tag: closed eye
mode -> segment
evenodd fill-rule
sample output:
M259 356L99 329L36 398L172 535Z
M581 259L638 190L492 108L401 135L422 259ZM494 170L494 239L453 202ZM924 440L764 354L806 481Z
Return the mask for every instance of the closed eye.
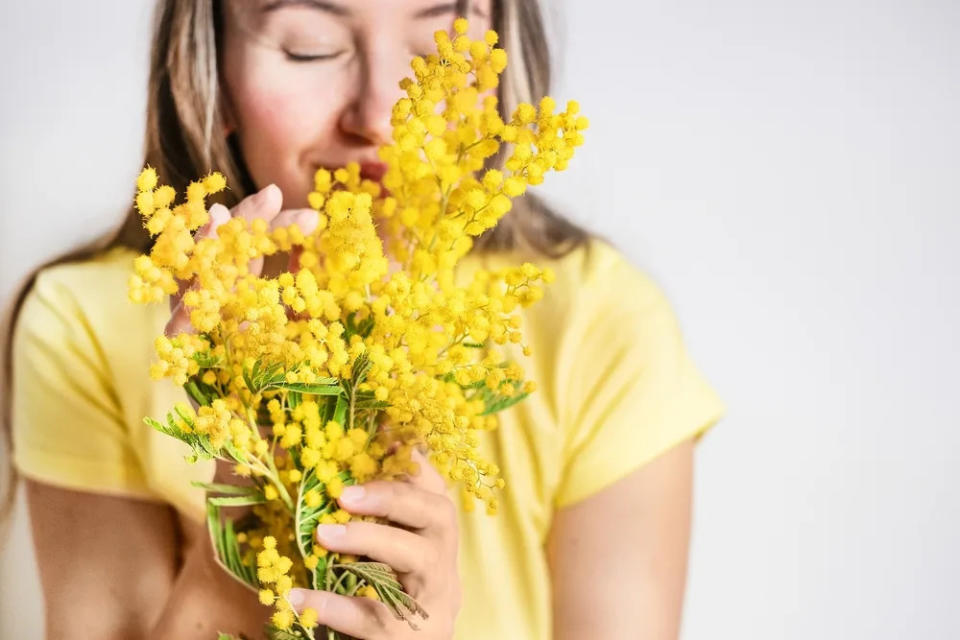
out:
M339 51L327 54L302 54L284 50L287 59L291 61L300 62L305 62L331 60L341 55L344 51Z

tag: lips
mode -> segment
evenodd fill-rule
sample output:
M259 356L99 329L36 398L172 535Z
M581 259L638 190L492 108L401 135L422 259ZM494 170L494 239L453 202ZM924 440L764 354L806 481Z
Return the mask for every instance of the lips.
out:
M360 162L360 172L361 178L375 182L380 183L387 169L386 163L381 162Z

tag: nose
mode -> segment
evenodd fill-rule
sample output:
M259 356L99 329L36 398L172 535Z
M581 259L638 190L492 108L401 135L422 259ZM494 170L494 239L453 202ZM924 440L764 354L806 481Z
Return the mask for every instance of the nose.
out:
M399 87L400 80L407 74L408 67L405 63L406 57L385 46L382 41L372 46L365 48L358 58L358 81L354 92L343 111L339 120L339 126L343 134L357 145L364 146L377 146L390 142L392 129L391 122L392 107L404 93Z

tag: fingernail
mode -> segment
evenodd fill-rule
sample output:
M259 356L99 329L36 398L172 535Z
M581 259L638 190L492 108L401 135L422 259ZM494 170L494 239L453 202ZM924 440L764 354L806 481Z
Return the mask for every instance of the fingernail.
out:
M362 486L353 485L343 488L341 495L341 500L354 503L359 502L364 496L366 492Z
M296 223L304 235L310 235L318 227L318 212L312 209L298 209L295 214L297 221Z
M215 203L209 208L208 212L211 217L224 214L229 218L229 209L221 203Z
M306 598L306 590L298 588L291 588L287 595L287 599L291 605L296 608L303 604Z
M217 227L229 220L231 216L230 211L223 204L215 203L208 209L209 220L199 231L199 235L203 237L218 238Z
M341 538L346 532L346 526L342 524L322 524L317 526L316 533L317 537L328 540L335 540Z

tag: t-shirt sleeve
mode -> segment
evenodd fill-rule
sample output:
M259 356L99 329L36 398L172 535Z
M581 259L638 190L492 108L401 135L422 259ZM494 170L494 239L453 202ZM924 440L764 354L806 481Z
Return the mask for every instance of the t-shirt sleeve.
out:
M684 345L677 319L665 295L649 278L618 257L595 269L585 281L575 323L571 328L568 363L560 365L567 378L566 409L560 418L564 438L562 475L553 499L557 508L573 504L601 490L689 438L696 440L725 413L723 403L692 361Z
M132 447L97 331L74 294L70 282L58 278L56 272L42 271L25 298L16 324L12 345L12 423L14 464L23 476L48 484L76 490L140 497L151 497L140 465Z

